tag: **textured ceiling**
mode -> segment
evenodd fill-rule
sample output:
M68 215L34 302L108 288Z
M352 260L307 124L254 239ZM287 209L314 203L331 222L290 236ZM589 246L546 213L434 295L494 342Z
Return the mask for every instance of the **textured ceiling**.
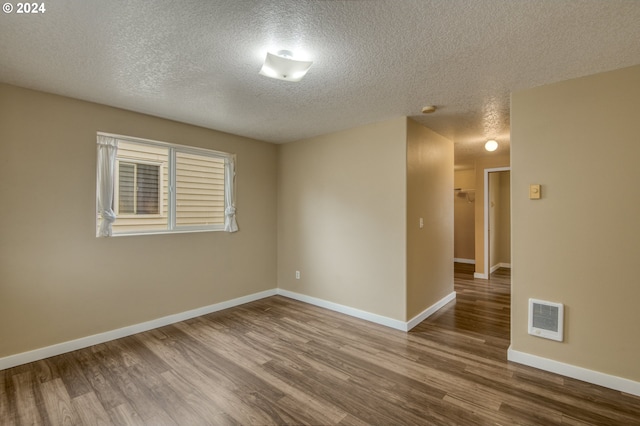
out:
M458 165L477 155L486 155L481 146L490 137L502 143L496 154L509 152L509 95L512 91L640 63L640 0L487 0L215 1L207 0L173 1L58 0L46 3L46 13L36 15L0 14L0 81L155 115L276 143L287 142L403 115L413 118L454 141ZM287 49L315 62L300 84L274 80L258 74L266 52ZM438 112L427 116L419 111L426 104L438 105Z

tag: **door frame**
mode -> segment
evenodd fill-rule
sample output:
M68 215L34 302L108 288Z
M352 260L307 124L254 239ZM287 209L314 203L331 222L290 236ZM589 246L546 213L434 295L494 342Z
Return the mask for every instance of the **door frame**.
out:
M490 275L489 256L489 173L507 171L511 171L511 166L506 167L488 168L484 168L484 270L483 274L477 274L475 278L489 279Z

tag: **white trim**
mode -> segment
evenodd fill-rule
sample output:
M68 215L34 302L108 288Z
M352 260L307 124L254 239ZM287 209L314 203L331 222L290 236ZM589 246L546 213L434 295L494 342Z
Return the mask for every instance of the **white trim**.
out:
M407 331L407 323L402 321L376 314L336 303L294 292L278 288L276 294L286 297L320 307L345 314L354 317L362 319L402 331Z
M640 396L640 382L638 382L604 373L549 359L523 352L517 351L509 347L507 360L514 362L547 371L569 377L630 394Z
M276 290L272 289L226 301L149 321L69 341L5 357L0 358L0 371L5 369L69 352L153 329L229 308L276 295Z
M492 266L490 270L490 273L492 273L499 269L500 268L511 268L511 264L501 262L497 264Z
M146 331L244 304L272 296L279 295L341 313L405 332L416 326L448 303L456 298L456 293L452 292L409 321L405 322L332 302L278 288L264 291L188 311L101 333L9 356L0 358L0 371L9 368L77 350Z
M497 270L501 268L506 268L510 269L512 264L506 263L501 262L497 264L492 266L490 270L490 272L491 274L495 272Z
M409 321L407 323L407 332L413 328L423 321L436 312L448 303L456 299L456 292L454 291L449 294L431 306L426 309L421 313Z
M483 273L474 272L474 279L488 279L488 275Z
M488 168L484 169L484 241L484 270L485 272L482 277L478 276L478 278L488 279L488 274L486 272L489 268L489 221L489 173L493 172L510 171L512 167L507 167Z
M177 149L184 152L201 155L210 155L225 158L235 154L210 149L178 144L167 142L124 135L115 134L98 131L96 135L111 137L117 139L134 143L151 145Z
M278 288L276 294L316 306L345 314L357 318L402 331L408 331L448 303L456 298L456 293L453 292L443 298L409 321L405 322L365 311L314 297Z
M475 265L475 259L474 259L455 258L454 257L454 262L456 263L473 264Z

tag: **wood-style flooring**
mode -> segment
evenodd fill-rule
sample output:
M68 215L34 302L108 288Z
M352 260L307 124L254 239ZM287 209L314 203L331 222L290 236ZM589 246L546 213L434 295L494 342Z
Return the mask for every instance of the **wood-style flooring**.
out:
M472 266L456 264L455 283L458 298L407 334L278 296L0 372L0 421L2 425L62 424L227 425L310 424L317 425L551 425L640 425L640 398L506 361L509 339L510 271L501 269L488 280L474 280Z

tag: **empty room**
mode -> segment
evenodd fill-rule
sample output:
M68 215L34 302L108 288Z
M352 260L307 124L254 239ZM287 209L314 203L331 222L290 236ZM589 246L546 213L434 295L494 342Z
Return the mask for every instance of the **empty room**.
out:
M32 3L4 2L0 26L0 425L486 425L640 425L640 309L640 284L633 266L640 255L640 108L640 2L628 0L522 0L168 1L59 0Z

